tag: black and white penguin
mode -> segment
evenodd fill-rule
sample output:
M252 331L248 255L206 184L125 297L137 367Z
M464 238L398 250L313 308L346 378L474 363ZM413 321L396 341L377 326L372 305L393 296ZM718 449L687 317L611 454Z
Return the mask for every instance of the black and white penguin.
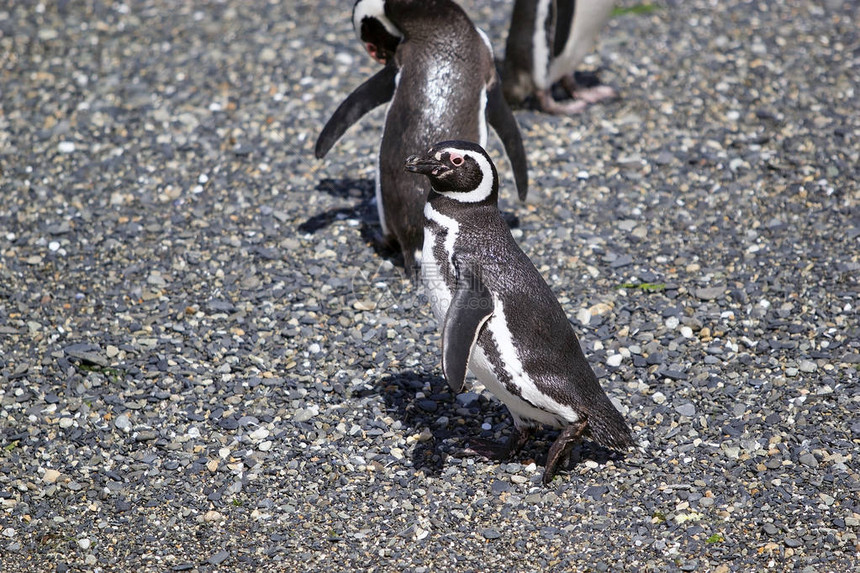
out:
M573 114L581 112L591 103L616 96L615 90L605 85L584 86L577 84L574 75L575 69L595 44L598 34L609 18L615 0L515 0L507 41L502 77L505 97L513 105L519 105L528 97L534 95L541 110L557 114ZM565 103L554 100L551 91L553 84L560 81L574 99Z
M423 207L430 188L428 181L407 175L402 167L406 157L424 150L428 142L455 138L487 144L488 121L501 140L512 166L520 199L524 200L527 193L527 165L521 135L515 119L503 96L488 39L471 21L463 10L452 0L358 0L352 13L356 30L371 55L385 63L385 67L350 94L329 120L316 142L315 156L322 158L346 130L372 109L389 101L377 163L376 200L383 235L380 242L390 247L399 247L408 273L414 271L420 261L423 238Z
M518 452L538 423L562 429L550 449L543 478L545 485L552 481L560 462L568 458L571 447L587 432L600 445L622 451L635 444L628 425L603 391L562 308L546 282L514 240L497 207L498 175L490 157L478 144L448 140L406 160L406 170L428 176L432 189L425 207L424 259L420 273L434 314L442 326L442 362L444 375L452 389L459 393L463 389L467 368L506 405L514 419L515 433L505 445L479 444L471 450L489 457L502 458Z

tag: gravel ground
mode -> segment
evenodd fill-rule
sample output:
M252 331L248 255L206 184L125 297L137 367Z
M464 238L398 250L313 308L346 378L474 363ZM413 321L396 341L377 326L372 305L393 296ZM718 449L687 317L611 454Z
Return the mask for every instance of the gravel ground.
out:
M619 459L585 443L550 488L541 487L542 464L554 433L541 432L511 464L452 457L469 436L504 437L512 427L504 407L479 387L455 398L441 378L438 330L420 296L363 239L378 225L372 201L373 164L383 115L381 109L348 133L323 162L311 155L315 137L340 100L376 69L350 31L350 2L180 2L145 0L123 3L86 2L15 3L0 9L0 353L0 568L4 571L200 571L225 570L534 571L549 570L738 571L761 570L844 571L858 567L860 395L858 166L860 162L860 48L857 7L850 1L658 1L655 10L614 17L588 63L623 97L570 119L517 111L527 145L532 185L528 204L516 203L509 166L501 160L503 208L520 222L514 234L561 299L606 390L622 407L642 447ZM463 2L501 54L511 1Z

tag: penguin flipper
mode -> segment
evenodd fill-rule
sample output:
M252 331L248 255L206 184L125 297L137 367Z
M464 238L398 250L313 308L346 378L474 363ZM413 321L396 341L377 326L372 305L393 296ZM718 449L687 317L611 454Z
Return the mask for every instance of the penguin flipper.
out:
M501 83L497 78L488 94L487 109L488 121L499 137L504 147L513 171L519 198L522 202L526 199L528 190L528 168L521 134L515 118L503 94Z
M470 357L482 327L492 314L494 309L494 302L490 292L481 280L479 275L473 272L471 268L465 268L458 276L456 289L445 318L442 340L443 349L442 356L442 364L445 377L452 390L458 393L462 391L465 384L465 378Z
M380 105L391 100L395 91L398 69L395 65L391 64L386 66L353 91L339 106L324 127L315 144L315 156L319 159L323 158L335 143L345 132L349 128L369 112Z

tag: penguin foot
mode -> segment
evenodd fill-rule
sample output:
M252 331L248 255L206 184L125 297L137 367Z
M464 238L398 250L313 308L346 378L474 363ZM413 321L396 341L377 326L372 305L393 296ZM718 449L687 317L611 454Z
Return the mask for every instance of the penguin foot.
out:
M514 433L509 437L507 441L501 444L493 441L476 438L469 441L469 447L462 450L461 453L465 456L476 456L498 461L506 460L520 452L525 443L531 436L533 432L533 427L523 427L521 428L515 428Z
M600 84L586 86L581 84L576 81L575 76L571 74L562 78L562 84L574 100L585 102L587 104L592 104L604 100L617 98L618 94L611 86Z
M549 485L552 481L556 473L560 463L568 459L573 446L580 441L588 425L587 418L583 417L580 421L564 428L559 435L550 448L548 455L542 482L545 485Z
M549 90L538 90L536 93L539 108L544 112L559 115L572 115L579 114L587 108L588 102L581 100L574 100L566 102L560 102L554 99Z

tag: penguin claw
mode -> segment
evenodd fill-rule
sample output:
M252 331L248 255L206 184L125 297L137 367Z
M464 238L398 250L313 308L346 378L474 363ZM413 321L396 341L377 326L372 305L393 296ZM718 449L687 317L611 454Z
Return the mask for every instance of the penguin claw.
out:
M560 466L564 466L569 458L572 447L581 440L582 436L588 425L587 417L583 417L579 422L565 427L551 446L548 455L542 482L545 486L550 484L555 476L557 471Z

